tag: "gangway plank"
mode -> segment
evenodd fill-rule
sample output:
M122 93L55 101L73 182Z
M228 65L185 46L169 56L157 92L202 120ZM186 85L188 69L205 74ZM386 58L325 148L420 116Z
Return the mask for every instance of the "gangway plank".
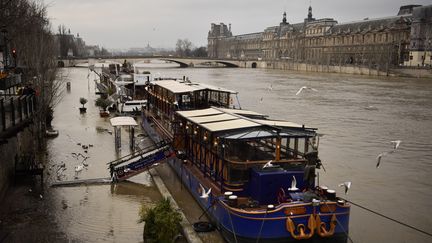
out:
M114 161L108 163L110 171L111 178L115 181L122 181L141 173L145 171L152 166L163 162L167 159L171 157L176 156L170 144L166 141L162 141L155 146L151 148L145 150L141 150L139 154L131 154Z
M62 187L73 186L90 185L103 184L107 184L111 183L111 178L107 177L108 178L100 178L88 179L84 179L68 181L57 181L52 183L51 186L52 187Z

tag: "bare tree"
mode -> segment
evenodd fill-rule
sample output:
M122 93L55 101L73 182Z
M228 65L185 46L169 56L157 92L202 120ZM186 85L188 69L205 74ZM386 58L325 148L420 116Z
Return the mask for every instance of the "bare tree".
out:
M187 39L178 39L176 43L176 51L177 55L182 56L191 56L192 52L192 48L193 46L191 41Z
M37 109L35 122L36 130L36 136L39 146L43 147L45 131L49 127L53 116L53 109L61 97L62 83L62 79L57 77L56 58L56 43L53 35L50 31L51 27L47 16L46 7L41 1L17 0L0 0L0 23L7 24L2 28L6 28L10 36L11 45L16 48L18 59L18 66L24 68L23 79L33 86L36 92L37 98Z

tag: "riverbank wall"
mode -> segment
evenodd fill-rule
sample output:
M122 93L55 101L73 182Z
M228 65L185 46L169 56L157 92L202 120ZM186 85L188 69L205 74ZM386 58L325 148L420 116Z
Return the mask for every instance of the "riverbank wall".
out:
M254 60L250 61L239 62L241 68L253 68L272 69L289 70L305 72L312 72L335 73L358 75L381 76L396 76L405 77L428 78L432 78L432 69L428 69L424 68L421 69L417 68L399 68L375 67L369 67L350 65L326 65L320 64L302 63L287 61L275 61Z
M28 154L33 152L33 144L34 139L29 127L23 130L7 140L3 140L4 142L0 144L0 201L3 200L9 187L11 186L14 181L15 177L15 162L23 155Z

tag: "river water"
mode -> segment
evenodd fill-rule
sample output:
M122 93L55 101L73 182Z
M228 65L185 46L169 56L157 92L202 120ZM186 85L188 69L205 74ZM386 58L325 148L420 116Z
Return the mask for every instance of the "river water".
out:
M432 232L432 220L429 210L432 205L432 182L429 178L432 173L432 80L403 78L383 78L274 70L221 68L192 68L184 69L153 65L139 68L164 77L178 77L187 76L191 81L201 82L239 91L239 98L242 108L267 114L272 118L285 119L311 127L316 127L322 136L320 140L320 156L327 172L320 170L320 184L337 190L339 195L361 205L428 232ZM49 198L60 227L73 242L142 242L142 224L137 224L140 203L151 205L161 197L146 172L127 182L115 186L105 185L50 189ZM60 162L64 161L67 169L62 180L74 180L74 168L81 160L73 157L71 153L82 153L89 157L89 167L78 175L79 179L105 177L109 174L105 163L129 153L127 131L122 132L122 152L116 153L114 149L114 138L107 130L112 130L108 119L99 117L98 110L93 104L96 97L92 81L95 77L92 73L87 80L88 70L84 68L70 68L64 70L72 86L70 92L65 91L64 97L55 110L54 128L60 130L60 135L49 142L50 181L57 180L56 170ZM352 205L349 235L353 242L432 242L432 238L365 211ZM402 140L401 144L397 151L382 158L380 167L376 168L378 154L392 149L391 140ZM86 115L79 114L79 97L88 98ZM346 196L337 184L351 180L352 187ZM318 91L306 90L296 96L296 92L303 86L312 87ZM78 143L91 145L86 154ZM198 215L203 211L198 208L191 209L191 214ZM183 200L192 200L185 194Z

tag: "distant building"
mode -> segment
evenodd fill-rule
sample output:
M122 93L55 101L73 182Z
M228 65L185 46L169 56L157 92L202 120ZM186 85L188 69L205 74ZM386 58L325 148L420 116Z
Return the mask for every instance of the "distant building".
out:
M77 35L71 34L70 30L64 33L59 33L55 35L55 39L59 58L60 57L80 57L95 56L95 52L100 52L98 46L87 46L84 40L80 37L79 32Z
M208 57L213 58L256 60L282 60L315 64L338 65L360 65L372 67L393 65L422 66L431 65L431 57L432 5L425 6L415 5L401 6L398 15L374 19L366 18L360 21L344 23L339 23L332 18L314 19L312 13L312 7L309 7L307 16L302 23L289 24L285 11L280 25L269 27L262 32L232 36L231 25L227 26L223 23L217 24L212 24L208 36Z

